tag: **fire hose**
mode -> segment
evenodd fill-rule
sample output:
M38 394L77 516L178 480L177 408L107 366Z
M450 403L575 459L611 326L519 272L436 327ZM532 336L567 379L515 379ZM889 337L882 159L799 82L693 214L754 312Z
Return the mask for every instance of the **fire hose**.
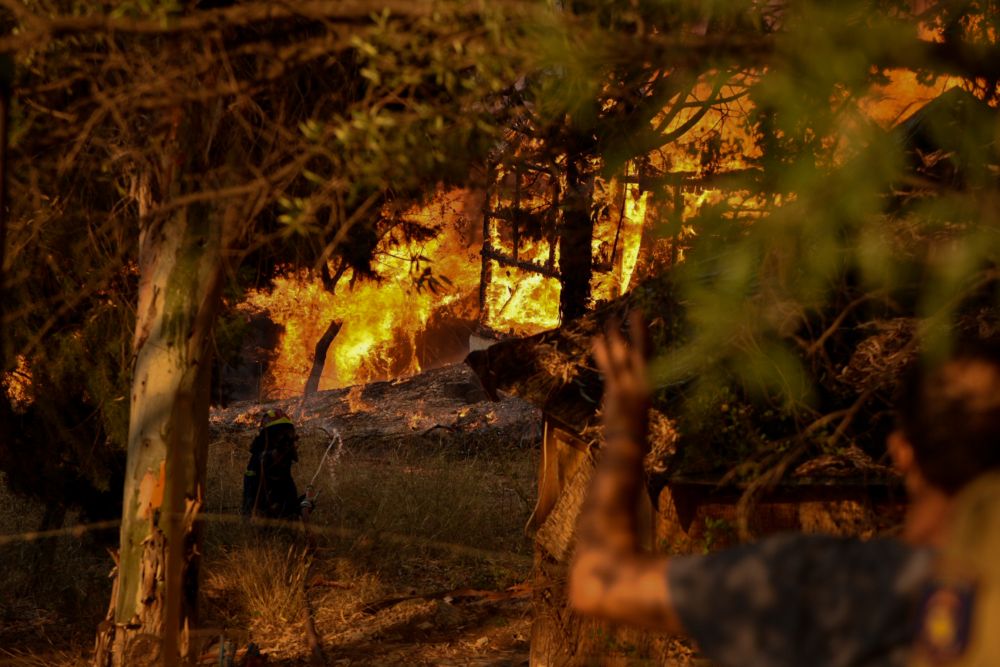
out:
M302 510L304 514L311 511L314 507L315 501L319 496L319 492L315 490L315 482L322 470L334 445L337 445L337 452L334 459L338 459L343 447L343 440L340 432L335 429L333 434L321 427L319 430L323 431L330 439L328 445L325 450L313 475L306 487L305 499L302 502Z

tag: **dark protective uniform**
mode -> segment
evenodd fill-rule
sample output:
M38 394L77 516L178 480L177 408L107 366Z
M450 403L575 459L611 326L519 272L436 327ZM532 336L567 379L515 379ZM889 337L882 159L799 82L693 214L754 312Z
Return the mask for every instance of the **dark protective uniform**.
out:
M1000 471L982 475L958 495L943 552L914 548L890 539L861 540L811 535L785 535L702 557L682 557L671 560L669 575L671 600L684 625L715 665L731 667L1000 667Z
M292 464L298 460L295 427L281 411L271 410L263 416L261 430L251 445L250 456L244 478L242 513L247 516L258 516L277 519L297 518L300 514L300 499L291 472Z
M671 600L684 626L713 664L722 667L904 667L917 630L916 622L922 596L932 572L933 552L913 548L891 539L860 540L817 535L782 535L710 555L672 558L668 572Z

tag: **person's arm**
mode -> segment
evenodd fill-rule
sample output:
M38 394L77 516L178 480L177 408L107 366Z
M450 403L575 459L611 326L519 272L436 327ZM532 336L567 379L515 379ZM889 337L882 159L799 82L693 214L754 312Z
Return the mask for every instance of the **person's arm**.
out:
M668 579L669 558L640 553L636 505L644 488L642 463L647 447L649 392L645 375L644 326L639 315L631 317L630 328L633 344L629 346L615 328L595 341L594 354L605 380L604 414L605 446L579 520L576 551L569 573L569 598L571 606L577 611L615 621L668 632L680 632L683 628L671 601Z

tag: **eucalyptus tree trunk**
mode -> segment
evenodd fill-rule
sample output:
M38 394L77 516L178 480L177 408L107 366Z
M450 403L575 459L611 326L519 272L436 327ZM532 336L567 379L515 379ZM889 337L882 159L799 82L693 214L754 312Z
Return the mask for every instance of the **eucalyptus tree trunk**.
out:
M222 280L223 220L212 220L213 207L207 204L188 204L161 216L149 210L151 197L145 185L140 190L140 277L125 488L117 575L108 616L98 635L94 664L113 667L151 664L176 665L187 652L187 630L194 620L199 564L195 521L203 499L207 445L211 357L211 333L219 309Z

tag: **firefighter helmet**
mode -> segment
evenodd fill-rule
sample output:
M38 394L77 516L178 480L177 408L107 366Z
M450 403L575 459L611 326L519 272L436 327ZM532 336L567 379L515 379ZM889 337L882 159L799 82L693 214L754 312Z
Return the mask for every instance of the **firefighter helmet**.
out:
M260 428L264 429L281 424L288 424L293 425L293 423L285 411L279 408L272 408L263 412L260 419Z

